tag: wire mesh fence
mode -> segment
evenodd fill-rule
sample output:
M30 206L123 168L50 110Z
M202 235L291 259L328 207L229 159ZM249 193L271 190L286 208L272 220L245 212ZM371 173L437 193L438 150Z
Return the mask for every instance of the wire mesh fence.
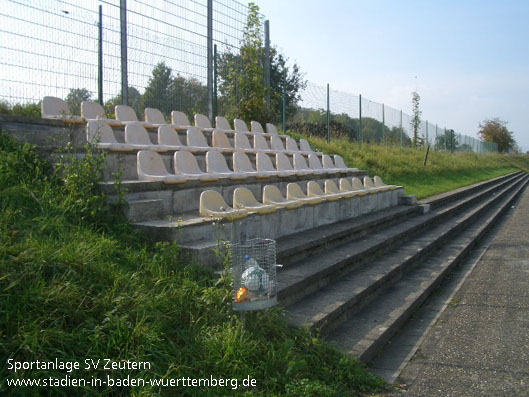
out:
M125 103L134 108L141 119L145 107L159 108L168 118L172 110L180 110L190 116L200 112L213 119L216 114L234 117L234 108L248 99L248 90L238 77L246 75L255 64L263 71L265 86L277 88L268 92L268 121L281 122L282 95L279 87L287 85L268 40L267 25L262 14L258 14L253 38L260 49L257 62L248 60L244 52L245 41L251 6L232 0L88 0L81 2L73 0L5 0L1 11L0 46L4 55L0 58L0 99L9 103L38 103L45 95L66 99L73 114L79 114L79 102L89 99L102 102L110 117L116 104ZM361 143L411 145L413 134L410 115L358 95L332 90L307 81L296 108L283 110L283 118L290 129L323 136L330 130L333 136L342 136ZM470 150L480 153L497 150L496 146L425 121L419 127L419 138L437 150ZM271 59L277 62L270 67Z

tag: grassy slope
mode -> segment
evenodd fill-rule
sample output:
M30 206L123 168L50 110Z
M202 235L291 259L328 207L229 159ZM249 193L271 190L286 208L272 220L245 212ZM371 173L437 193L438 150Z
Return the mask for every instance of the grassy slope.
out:
M404 186L407 194L415 194L419 198L423 198L522 169L529 172L529 156L520 155L516 156L512 155L492 154L477 155L472 153L454 153L430 151L426 167L423 166L425 154L425 149L416 150L392 146L363 145L362 147L351 143L346 139L333 139L329 145L324 138L306 137L312 146L326 153L336 153L341 155L349 166L369 170L371 175L380 175L386 183L395 184ZM296 138L305 137L298 134L290 134Z
M310 396L353 395L360 390L377 390L382 382L367 373L355 360L343 355L306 331L290 328L280 309L248 314L245 326L230 308L229 279L218 280L211 271L185 264L174 246L159 244L154 246L146 244L123 219L104 207L94 188L99 164L93 158L66 167L67 183L55 176L28 145L20 147L0 133L0 306L0 395L229 395L236 394L231 388L194 389L190 388L131 388L67 389L7 388L5 378L14 376L5 364L8 358L24 361L45 360L79 360L83 366L85 358L148 361L153 365L150 370L116 372L75 370L70 376L87 378L122 377L217 377L245 379L248 375L257 380L257 387L249 390L238 390L237 394ZM66 372L54 370L20 371L19 378L63 377Z

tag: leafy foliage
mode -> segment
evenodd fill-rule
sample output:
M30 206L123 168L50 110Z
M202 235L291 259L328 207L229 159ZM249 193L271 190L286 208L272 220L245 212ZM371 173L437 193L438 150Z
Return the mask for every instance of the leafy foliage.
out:
M77 88L75 89L70 89L66 98L67 105L71 113L75 115L80 115L81 111L81 102L86 101L91 99L92 93L85 88Z
M4 100L0 100L0 114L4 114L16 116L36 118L40 118L41 116L40 103L11 104Z
M515 148L516 142L513 136L513 132L509 131L506 126L507 126L507 122L502 120L498 118L492 118L484 121L479 125L480 129L478 136L482 139L487 142L492 142L498 144L498 152L507 152Z
M413 132L412 143L412 147L416 148L423 145L423 139L419 135L419 130L421 122L421 118L422 112L419 107L420 103L420 96L416 90L412 94L412 110L413 116L411 122L411 127Z

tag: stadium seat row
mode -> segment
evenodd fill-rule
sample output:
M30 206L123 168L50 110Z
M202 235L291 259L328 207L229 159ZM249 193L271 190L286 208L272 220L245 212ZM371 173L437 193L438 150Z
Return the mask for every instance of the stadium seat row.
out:
M263 215L275 212L278 208L294 209L306 205L315 205L327 201L334 201L397 189L398 186L384 184L381 178L377 176L372 179L366 175L363 185L359 178L341 178L338 187L333 180L326 180L324 184L325 192L316 181L308 181L305 194L298 183L288 183L286 191L286 197L284 197L278 187L274 185L267 185L263 188L262 203L257 200L251 190L243 187L236 188L233 193L233 207L229 206L219 192L212 190L207 190L201 193L199 212L202 217L222 218L231 221L245 218L251 213L257 213Z
M232 180L242 180L249 177L266 178L273 176L282 177L316 175L328 175L348 172L352 169L336 167L329 155L324 157L324 167L320 162L318 157L312 154L308 154L308 162L302 154L297 153L293 155L293 164L284 153L276 153L275 158L275 167L267 153L257 152L255 158L255 167L245 152L236 152L232 154L232 160L233 170L229 168L225 157L221 152L214 150L207 151L205 156L206 170L201 169L196 158L190 151L180 150L175 152L173 158L174 174L169 172L161 156L156 151L148 150L139 150L137 154L137 171L139 180L150 181L160 181L166 184L173 184L184 183L190 180L199 180L203 182L217 181L222 178L228 178Z

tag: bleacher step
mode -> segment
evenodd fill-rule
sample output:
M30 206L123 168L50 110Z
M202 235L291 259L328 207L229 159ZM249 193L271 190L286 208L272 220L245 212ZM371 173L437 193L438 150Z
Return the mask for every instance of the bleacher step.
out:
M132 222L141 222L150 220L159 219L163 217L163 199L144 199L142 200L134 200L128 201L129 208L127 209L126 214L127 218Z
M392 337L411 315L417 307L423 303L430 294L450 271L455 266L464 258L473 246L490 228L494 223L516 198L527 184L527 177L503 195L501 200L495 200L495 207L489 208L481 216L486 220L468 227L413 271L408 273L381 295L341 324L328 335L328 339L340 348L366 362L371 360L382 346Z

